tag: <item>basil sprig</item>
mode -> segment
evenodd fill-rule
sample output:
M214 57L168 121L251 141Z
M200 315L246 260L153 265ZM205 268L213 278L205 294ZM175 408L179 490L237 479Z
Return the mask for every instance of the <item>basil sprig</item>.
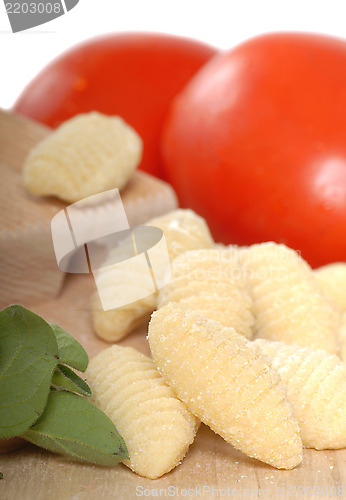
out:
M87 383L73 371L71 367L84 372L88 364L88 355L80 344L67 332L57 325L48 323L39 316L19 305L13 305L0 312L0 439L20 436L35 444L54 452L68 455L80 460L105 465L115 464L125 458L129 458L125 443L111 420L84 396L90 396L91 391Z

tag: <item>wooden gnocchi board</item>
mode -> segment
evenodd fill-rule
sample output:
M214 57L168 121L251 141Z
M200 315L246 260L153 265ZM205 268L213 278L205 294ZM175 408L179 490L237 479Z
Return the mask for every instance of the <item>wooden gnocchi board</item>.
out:
M280 471L247 457L202 425L193 444L181 465L158 480L151 480L139 477L121 464L113 467L106 467L77 463L70 459L55 455L28 444L18 449L0 455L0 470L4 476L0 483L0 496L1 500L24 499L103 499L130 500L141 497L233 498L343 498L346 494L346 450L324 451L305 450L303 463L292 471ZM84 275L67 275L58 296L49 300L33 301L28 295L22 303L50 321L58 323L73 334L83 345L91 357L109 345L96 337L92 330L88 299L95 288L92 276ZM0 116L0 155L1 170L5 159L7 166L19 170L20 165L29 148L48 131L42 127L17 117L2 114ZM146 336L145 323L119 344L133 346L145 354L150 354ZM16 149L4 148L4 144L11 144L10 148L14 148L13 140L8 140L8 129L4 130L4 125L10 120L12 130L17 129L16 143L20 140L18 133L24 134L17 156ZM13 211L26 194L22 191L12 205ZM145 174L139 174L137 189L141 189L140 178ZM6 187L7 179L2 177L2 186ZM37 296L34 289L37 285L33 282L33 297ZM159 209L148 206L148 212ZM9 305L8 301L0 307ZM151 205L149 195L147 203ZM136 208L132 217L136 217Z

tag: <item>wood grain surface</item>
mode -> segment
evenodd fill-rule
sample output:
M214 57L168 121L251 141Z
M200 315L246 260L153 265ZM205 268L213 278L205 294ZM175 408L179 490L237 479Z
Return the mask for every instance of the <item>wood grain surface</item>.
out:
M121 464L111 467L105 467L79 463L37 448L29 444L23 448L0 455L0 470L4 476L0 483L0 500L57 499L61 500L104 499L129 500L140 498L252 498L346 498L346 450L330 451L305 450L303 463L291 471L280 471L247 457L202 425L193 444L182 463L176 469L156 481L139 477ZM66 275L62 289L57 297L49 300L33 301L28 296L23 299L23 305L42 315L46 320L58 323L73 334L83 345L91 357L109 345L96 337L92 330L89 303L90 296L96 288L91 275ZM149 355L149 347L146 337L147 323L145 323L119 344L132 346ZM2 300L2 307L9 305ZM33 292L36 284L32 282Z

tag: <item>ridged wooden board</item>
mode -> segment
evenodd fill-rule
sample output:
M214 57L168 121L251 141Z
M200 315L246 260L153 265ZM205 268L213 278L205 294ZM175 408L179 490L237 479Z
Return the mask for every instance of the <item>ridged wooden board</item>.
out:
M78 463L67 458L55 455L30 445L0 455L0 470L4 476L0 483L0 500L11 500L19 498L23 500L99 499L131 500L137 498L168 497L183 498L320 498L344 498L346 494L346 450L330 451L305 450L303 463L291 471L280 471L247 457L202 425L193 444L181 465L168 474L155 481L139 477L121 464L111 468ZM96 287L91 275L67 275L58 297L38 301L35 292L36 283L32 282L32 297L26 296L20 302L50 321L58 323L72 333L83 345L91 357L109 345L96 337L92 330L89 306L90 296ZM119 345L129 345L148 355L149 347L146 338L147 326L145 323L128 337L121 341ZM27 195L22 190L12 204L13 209L25 200ZM8 304L5 293L2 297L2 308ZM12 289L20 295L20 283ZM6 152L7 164L11 154ZM138 182L145 174L139 174ZM7 272L13 277L13 269ZM25 153L20 150L22 159ZM136 218L136 212L131 216Z

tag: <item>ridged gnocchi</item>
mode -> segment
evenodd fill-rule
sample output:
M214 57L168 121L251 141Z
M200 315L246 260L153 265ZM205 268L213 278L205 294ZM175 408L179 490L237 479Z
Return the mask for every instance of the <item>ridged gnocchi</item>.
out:
M204 219L200 217L191 210L178 209L162 216L154 218L147 223L148 226L154 226L160 228L163 232L166 240L169 257L171 261L180 254L188 250L199 248L209 248L213 246L213 241L206 223ZM157 292L153 293L149 291L146 297L128 305L107 311L103 311L97 292L93 295L91 304L93 324L96 334L101 338L108 341L119 341L129 333L149 315L157 307ZM130 275L126 269L123 274L117 275L117 283L123 283L128 285L133 282L133 286L137 287L141 280L141 272ZM119 293L114 286L114 294ZM105 274L104 279L108 279ZM109 283L110 288L113 283Z
M326 299L309 265L293 250L283 245L272 243L264 243L251 246L246 250L242 250L241 255L251 287L254 304L255 328L258 337L314 348L324 349L331 354L337 354L338 350L336 335L339 321L339 317L336 311Z
M299 425L303 444L306 448L323 449L336 449L346 447L346 366L336 355L330 355L323 350L315 350L294 345L288 345L282 342L274 342L262 339L258 339L253 342L271 359L271 365L279 374L282 380L288 386L288 399L294 404Z
M115 188L122 189L129 180L140 161L142 153L142 140L135 131L119 117L115 116L111 117L96 112L81 114L65 122L32 150L25 162L23 173L24 186L34 195L54 195L68 202L75 202L91 195Z
M176 396L160 375L151 359L130 347L113 346L100 353L92 359L86 372L86 378L92 390L92 401L111 418L125 441L129 454L129 459L122 462L136 473L147 478L155 479L168 472L181 462L194 438L199 425L199 421Z
M315 275L328 299L338 307L342 311L346 312L346 263L338 262L323 266L314 270Z
M198 215L193 210L187 209L177 209L162 216L151 219L147 224L160 228L163 232L166 239L169 255L171 261L180 255L190 250L206 248L211 248L214 242L205 219Z
M286 398L286 389L276 371L270 368L257 346L240 335L232 328L223 327L220 323L186 310L180 304L170 303L153 313L149 326L149 341L154 360L160 372L178 396L198 418L235 447L250 456L281 469L291 469L302 461L302 447L298 424L293 415L293 408Z
M236 249L217 249L191 250L174 260L171 267L171 280L159 293L158 306L160 307L170 302L181 302L185 307L202 314L208 318L220 321L225 326L232 326L239 333L250 339L253 335L254 318L252 312L252 301L242 267L239 261Z

